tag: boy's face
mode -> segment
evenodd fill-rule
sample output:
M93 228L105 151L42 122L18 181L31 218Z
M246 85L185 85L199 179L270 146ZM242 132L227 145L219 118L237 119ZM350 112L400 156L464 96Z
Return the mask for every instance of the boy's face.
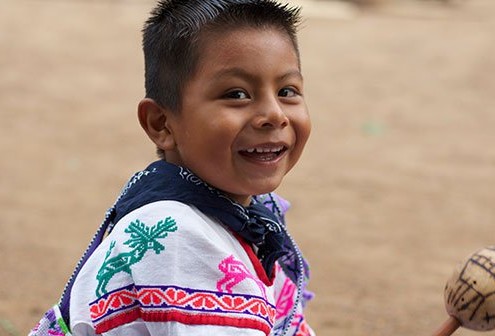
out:
M198 68L183 90L182 104L179 113L168 116L167 123L176 144L174 149L166 152L166 161L187 167L209 184L223 191L234 200L245 205L249 204L250 196L270 192L277 188L285 175L298 161L310 132L310 121L303 95L303 82L299 67L298 57L290 40L286 35L274 29L241 28L227 33L210 34L203 41Z

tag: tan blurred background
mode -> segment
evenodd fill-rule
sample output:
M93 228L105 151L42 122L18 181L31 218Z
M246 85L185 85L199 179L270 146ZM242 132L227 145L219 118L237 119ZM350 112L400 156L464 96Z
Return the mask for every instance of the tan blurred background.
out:
M464 0L446 3L433 0L382 0L370 7L354 7L348 3L319 0L300 0L306 19L300 35L307 100L313 118L313 134L300 165L290 173L279 191L293 202L288 224L312 264L313 278L311 288L318 295L308 308L309 321L320 335L359 336L428 335L444 320L443 287L456 263L478 248L495 243L495 0ZM154 1L147 0L0 0L0 180L0 335L24 335L56 300L80 255L126 179L154 158L154 151L136 122L136 105L143 95L143 64L140 47L140 29ZM464 329L455 335L475 335Z

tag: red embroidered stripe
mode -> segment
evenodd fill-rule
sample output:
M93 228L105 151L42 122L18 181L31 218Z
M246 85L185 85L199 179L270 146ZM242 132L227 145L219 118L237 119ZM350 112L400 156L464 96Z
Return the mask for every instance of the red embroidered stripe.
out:
M157 311L143 312L138 309L136 309L126 313L115 316L97 325L94 331L98 334L106 332L120 326L134 321L140 318L147 322L169 322L173 321L189 325L206 325L229 326L231 327L257 329L269 335L272 329L265 323L258 321L244 318L240 318L221 316L217 316L198 314L193 315L176 311L169 311L165 312L161 311Z
M271 331L271 327L265 323L258 321L252 319L210 315L204 314L189 314L178 311L172 311L174 310L165 312L157 311L143 312L142 315L143 320L151 322L166 322L173 321L190 325L197 325L201 324L206 325L229 326L234 327L256 329L261 331L268 335Z
M115 313L117 311L124 309L128 309L138 304L137 299L137 294L133 285L110 292L90 305L90 315L93 321L103 318L111 312Z
M173 286L158 286L154 287L134 286L129 286L109 293L91 304L90 309L91 316L97 333L103 333L119 326L136 320L140 318L146 321L156 321L165 322L174 321L186 324L201 324L218 325L256 329L264 332L268 335L273 325L276 313L275 307L257 296L234 294L229 294L210 291L203 291Z
M141 317L141 313L139 308L134 308L132 310L117 314L114 314L110 319L106 319L95 325L95 332L98 334L104 333L117 327L134 321Z

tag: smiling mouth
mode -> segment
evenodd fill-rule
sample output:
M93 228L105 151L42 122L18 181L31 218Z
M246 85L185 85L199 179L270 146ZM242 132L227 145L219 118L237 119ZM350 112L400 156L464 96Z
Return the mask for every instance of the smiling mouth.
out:
M249 148L245 150L241 150L239 153L243 156L247 158L261 162L269 162L273 161L277 159L281 156L287 151L287 147L280 145L281 146L263 147L257 147Z

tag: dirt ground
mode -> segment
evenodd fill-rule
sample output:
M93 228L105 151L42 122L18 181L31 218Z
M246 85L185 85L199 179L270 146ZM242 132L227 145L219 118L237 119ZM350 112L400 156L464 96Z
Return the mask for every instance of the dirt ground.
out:
M313 267L311 288L318 295L308 308L308 319L319 335L371 336L428 335L447 317L443 305L443 288L455 265L474 250L495 243L495 0L466 0L452 7L432 1L397 0L388 5L363 11L322 0L301 0L306 18L300 36L307 100L313 119L313 134L299 166L289 174L279 192L293 201L288 223ZM143 64L140 46L140 29L154 1L148 0L0 0L0 172L0 335L25 335L49 306L55 303L78 258L126 179L154 158L154 151L136 122L136 105L143 95ZM472 331L460 330L455 335L475 335Z

